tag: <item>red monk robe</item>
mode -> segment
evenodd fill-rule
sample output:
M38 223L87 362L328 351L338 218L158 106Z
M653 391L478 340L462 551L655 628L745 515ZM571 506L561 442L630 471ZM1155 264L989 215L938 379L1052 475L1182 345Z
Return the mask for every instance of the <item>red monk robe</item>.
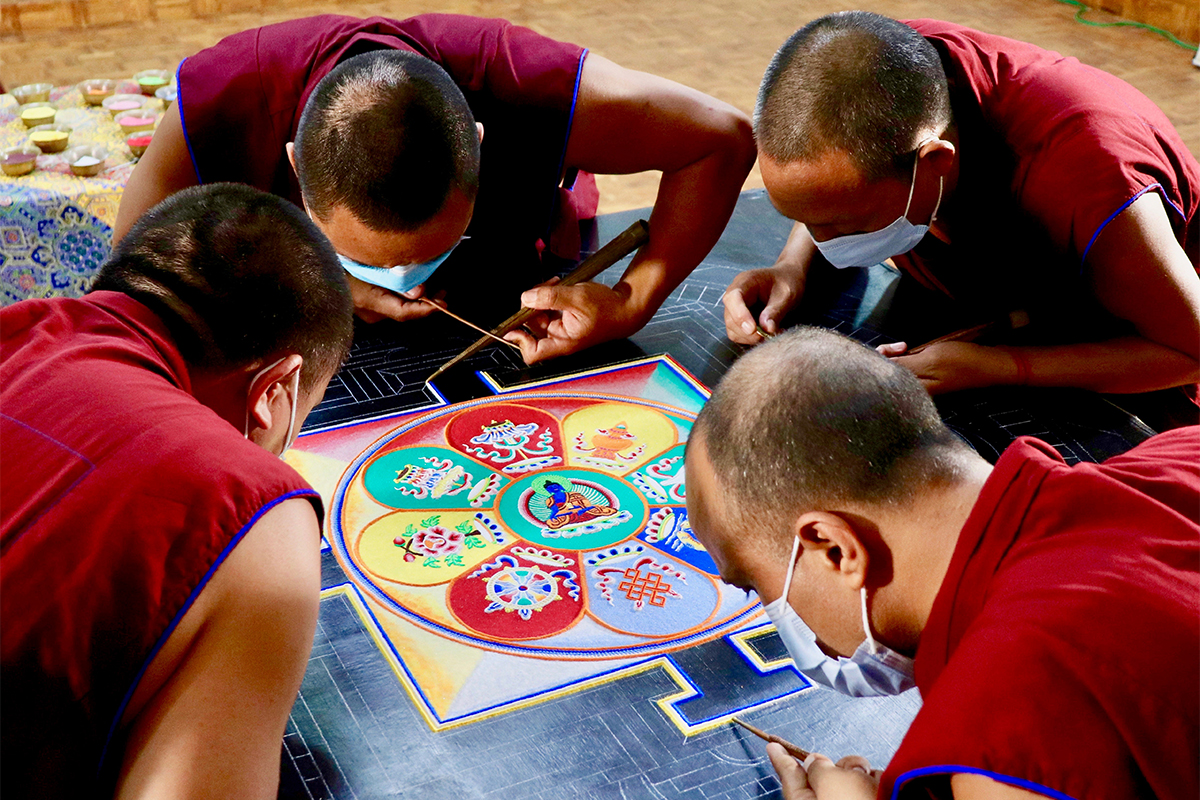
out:
M1200 263L1200 166L1162 111L1134 87L1112 75L1033 45L936 20L906 20L937 49L948 79L951 105L960 143L960 166L955 198L938 212L954 236L950 245L928 235L913 250L892 259L898 267L926 285L998 317L1018 307L1030 311L1039 325L1058 323L1069 333L1085 318L1090 329L1082 334L1085 340L1096 340L1095 321L1100 312L1085 285L1085 259L1103 228L1146 191L1159 193L1177 239L1195 267Z
M1200 792L1196 755L1200 750L1200 459L1200 427L1166 432L1107 462L1067 467L1054 449L1035 439L1018 439L996 463L963 529L916 652L915 677L925 703L880 782L879 797L949 797L949 775L976 773L1053 798L1195 798Z

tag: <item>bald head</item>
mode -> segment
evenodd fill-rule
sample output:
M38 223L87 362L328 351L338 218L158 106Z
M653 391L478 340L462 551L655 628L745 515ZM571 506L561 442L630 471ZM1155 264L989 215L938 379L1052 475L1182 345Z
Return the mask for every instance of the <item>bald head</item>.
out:
M936 50L916 30L887 17L867 12L839 12L815 20L794 33L774 56L761 85L755 115L755 132L761 153L782 164L817 159L830 149L845 150L870 182L892 177L906 178L912 169L912 155L924 135L940 135L951 123L947 80Z
M443 69L428 58L406 51L380 50L348 58L322 79L308 100L300 120L295 143L295 162L304 200L312 213L322 220L328 219L335 207L343 207L373 231L413 231L440 212L451 192L458 192L470 203L476 198L479 182L480 143L473 114L460 89Z
M971 450L943 425L930 397L913 374L856 341L824 329L800 327L752 349L724 377L699 415L690 438L702 441L728 513L764 520L766 530L786 533L790 544L790 520L803 511L905 502L926 483L953 481Z

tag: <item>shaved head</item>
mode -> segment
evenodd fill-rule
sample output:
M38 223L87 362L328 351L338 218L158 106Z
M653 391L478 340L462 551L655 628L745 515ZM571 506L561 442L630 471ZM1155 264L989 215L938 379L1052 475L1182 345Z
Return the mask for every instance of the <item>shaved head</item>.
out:
M295 141L296 169L306 205L320 219L327 220L335 207L344 207L374 231L413 231L440 212L453 190L473 202L479 186L480 143L474 117L460 88L438 64L420 55L395 49L363 53L344 61L321 80L304 107Z
M804 511L904 503L928 483L954 481L971 449L944 426L928 393L911 372L852 339L824 329L800 326L748 351L726 374L697 418L691 439L702 441L728 513L769 523L757 526L766 535L777 534L791 542L791 520Z
M912 168L912 155L925 134L942 134L951 123L947 80L936 49L914 29L889 18L865 11L839 12L814 20L791 36L774 56L761 85L755 113L755 132L760 151L781 164L816 159L832 148L847 152L870 182L894 176L906 179Z

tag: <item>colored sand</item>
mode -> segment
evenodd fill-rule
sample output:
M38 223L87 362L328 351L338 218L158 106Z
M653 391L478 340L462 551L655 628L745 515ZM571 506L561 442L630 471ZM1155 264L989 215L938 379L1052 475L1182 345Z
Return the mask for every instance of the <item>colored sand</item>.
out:
M120 125L128 127L136 127L153 125L154 121L154 117L125 116L117 120Z
M8 154L4 156L3 163L6 166L13 166L30 162L36 160L36 154L19 152Z
M68 137L68 133L61 131L41 131L30 134L30 138L33 142L38 143L47 144L56 142L65 141Z
M152 136L148 134L144 135L131 137L127 140L127 144L132 147L145 147L149 145L152 140Z
M80 167L87 167L94 166L100 163L100 160L92 156L83 156L75 161L71 166Z
M48 107L36 107L38 108L27 109L21 113L22 120L44 120L53 118L56 112L55 109Z
M142 103L134 100L123 100L111 104L107 107L111 110L116 111L134 110L141 107Z
M153 76L147 76L138 79L139 85L147 87L159 87L166 84L167 80L161 77Z
M112 91L103 88L95 87L89 87L87 90L87 94L92 95L105 95L110 93Z

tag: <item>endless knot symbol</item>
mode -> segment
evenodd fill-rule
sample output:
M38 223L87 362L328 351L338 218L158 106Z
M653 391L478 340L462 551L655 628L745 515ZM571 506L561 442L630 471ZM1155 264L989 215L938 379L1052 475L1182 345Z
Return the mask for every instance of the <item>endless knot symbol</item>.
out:
M665 597L671 593L671 584L662 582L662 576L656 573L649 572L643 577L639 569L635 567L627 569L623 573L625 580L619 583L617 588L624 591L627 599L637 602L647 600L652 606L661 607L665 606Z

